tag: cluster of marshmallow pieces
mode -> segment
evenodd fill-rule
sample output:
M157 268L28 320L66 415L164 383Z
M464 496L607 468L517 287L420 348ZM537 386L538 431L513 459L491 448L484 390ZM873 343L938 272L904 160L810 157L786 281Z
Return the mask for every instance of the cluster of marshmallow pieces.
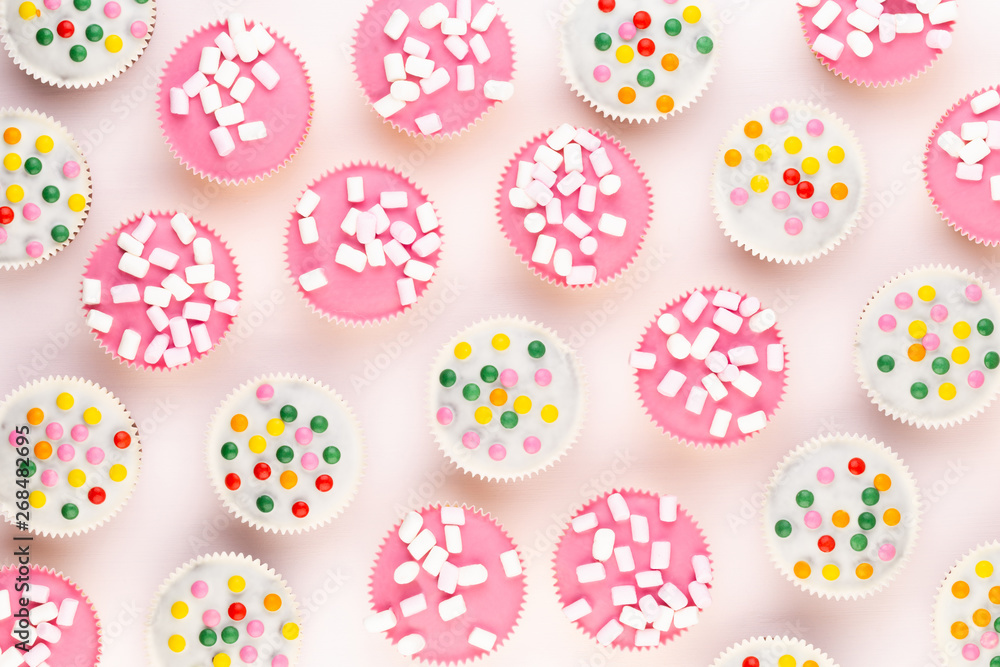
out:
M196 228L184 214L177 213L169 223L182 244L193 246L195 264L184 268L183 277L177 270L179 256L158 246L146 254L146 246L158 223L146 214L131 233L121 232L116 242L122 253L118 266L119 271L140 280L144 279L152 265L171 271L158 287L153 285L146 286L141 295L137 283L114 284L109 290L113 304L143 302L149 306L146 315L158 333L145 347L143 357L145 364L154 365L162 360L169 369L189 363L192 358L189 345L193 344L199 354L212 349L213 343L206 324L215 311L231 317L237 314L240 302L229 298L233 289L225 282L216 280L212 241L198 236ZM100 280L85 278L83 282L83 304L91 307L87 315L87 324L91 329L106 334L112 329L114 317L98 309L102 299L102 284ZM143 343L140 332L126 328L122 334L117 351L118 357L134 362ZM183 305L182 315L169 318L164 309L169 307L174 299ZM204 296L214 303L188 300L195 294L195 285L202 285Z
M228 31L222 32L214 39L215 47L203 47L198 70L179 88L170 88L170 112L175 115L189 114L189 99L199 95L204 114L213 114L219 126L210 131L209 135L219 156L225 157L234 151L236 146L230 128L235 125L239 139L244 142L261 140L267 137L267 129L263 120L249 121L245 118L243 105L248 101L256 86L255 80L241 75L241 68L237 60L247 64L254 63L250 72L256 80L268 90L272 90L279 84L280 76L269 63L261 58L275 46L275 40L259 22L248 31L243 15L233 14L228 17ZM222 89L227 90L232 103L223 105Z
M745 317L750 331L758 335L776 325L776 313L770 309L761 310L759 300L753 297L742 298L738 293L718 290L710 304L716 308L712 320L713 326L704 326L692 342L679 332L680 320L669 312L658 317L657 326L667 337L667 352L673 359L683 360L689 357L704 361L708 371L698 382L693 382L686 399L685 409L695 414L701 414L709 397L714 403L723 400L729 393L726 384L752 398L757 394L763 384L761 380L741 367L759 363L757 349L751 345L738 346L725 352L713 349L721 336L720 329L735 336L742 328ZM689 378L684 373L671 368L657 387L657 392L669 398L677 396ZM694 291L682 307L682 315L690 322L696 322L710 302L701 291ZM737 417L737 426L744 435L758 431L766 425L767 417L764 411L760 410ZM726 437L733 414L729 411L717 407L710 429L710 436L721 438ZM781 372L784 368L784 349L781 343L766 346L766 369L771 372ZM657 358L655 353L632 351L629 364L636 369L648 370L654 368Z
M984 165L980 163L989 155L992 150L1000 149L1000 120L964 122L960 129L960 136L949 130L942 133L937 140L938 146L952 157L960 160L956 168L956 178L967 181L982 181L984 174ZM995 89L990 89L972 99L969 103L974 114L979 115L1000 106L1000 93ZM1000 175L992 175L990 179L991 197L993 201L1000 201Z
M601 645L608 646L624 632L624 625L635 629L635 647L657 646L660 642L660 633L669 631L671 627L682 629L698 624L699 612L708 608L712 601L708 586L712 579L712 569L707 555L697 554L691 560L696 579L688 584L688 596L672 582L664 583L663 573L670 568L671 545L669 541L652 541L648 569L640 569L635 562L630 545L616 545L615 530L600 527L597 515L592 512L575 517L572 521L572 530L578 534L595 530L592 551L594 561L577 567L576 572L578 581L583 584L605 580L612 555L619 573L635 572L635 584L612 586L611 591L612 605L621 608L619 618L610 620L598 632L596 638ZM612 493L606 500L615 523L630 521L632 543L645 544L650 542L649 517L631 512L626 500L620 493ZM659 500L659 522L672 523L677 520L677 500L675 496L662 496ZM593 612L591 604L584 596L564 607L563 611L569 620L575 621ZM649 590L657 589L655 597Z
M423 526L423 518L419 513L411 511L405 517L398 531L398 538L408 545L407 549L413 559L399 565L393 575L395 583L404 586L414 581L422 569L437 580L437 589L450 596L439 603L437 612L442 621L449 622L462 616L467 610L463 595L456 590L484 584L488 578L488 569L482 564L477 563L459 567L448 561L449 555L462 553L463 545L461 528L465 523L465 510L460 507L441 507L440 514L445 536L445 546L438 545L434 534ZM391 607L365 618L364 625L369 632L386 632L397 625L397 616ZM467 639L469 645L491 652L498 637L493 632L474 626ZM418 653L426 647L426 639L417 632L400 638L396 646L403 655L410 656ZM399 611L404 618L427 611L426 597L421 593L399 601ZM513 549L500 554L499 559L506 578L521 576L522 570L519 554Z
M14 644L5 649L0 645L0 667L19 667L23 665L30 667L49 667L46 661L51 655L51 647L60 641L62 634L60 627L72 627L80 603L74 598L65 598L60 604L50 600L50 589L37 583L29 586L25 594L32 605L28 610L28 627L24 629L20 628L19 623L15 623L11 635L15 644L23 644L31 648L23 653ZM0 590L0 621L13 617L10 590ZM27 632L28 639L24 641L22 632Z
M448 70L430 57L430 44L408 35L402 42L402 52L393 52L384 57L385 76L390 85L390 93L374 103L373 108L384 118L389 118L404 109L406 105L419 99L421 94L430 95L451 84L451 76ZM436 2L419 13L418 22L422 28L429 31L437 29L445 36L444 46L458 63L464 61L470 52L478 63L483 64L490 60L491 54L482 34L488 30L497 15L497 8L491 1L484 3L474 17L471 10L472 0L457 0L456 16L451 17L449 10L442 2ZM410 23L410 16L403 9L396 9L383 26L384 33L395 42L400 40ZM508 81L487 80L482 86L483 95L489 100L506 101L513 95L513 84ZM460 93L476 90L474 65L466 63L457 65L455 86ZM441 116L434 112L414 119L421 134L431 135L443 129ZM472 30L473 34L468 40L463 38Z
M405 220L390 221L389 211L404 209L409 206L408 195L405 191L380 191L379 203L364 211L351 207L340 225L341 230L356 241L360 249L351 243L340 243L333 261L361 274L366 268L385 267L387 260L396 266L403 266L404 277L396 281L401 306L413 305L417 298L415 281L428 282L434 275L434 265L411 257L427 258L441 247L441 237L434 231L440 225L432 203L426 202L416 207L415 211L421 235ZM321 199L314 191L306 189L295 210L299 216L298 227L301 242L307 246L319 242L318 225L312 215ZM321 267L298 276L303 291L310 292L328 284L325 269ZM366 199L364 179L359 176L347 178L346 195L349 203L359 204Z
M856 9L847 16L847 22L854 28L846 37L847 46L860 58L868 58L874 52L874 43L869 35L877 29L879 41L884 44L892 42L899 34L921 34L925 27L925 17L932 27L957 20L957 2L953 0L907 0L914 5L914 11L905 13L890 13L885 11L883 6L884 0L856 0ZM839 60L846 44L822 31L814 41L812 47L814 51L832 61ZM824 32L844 10L838 0L827 0L812 17L812 23ZM937 49L946 49L952 44L951 32L943 29L930 29L925 36L926 47ZM822 0L799 0L800 5L806 7L817 7Z
M532 263L544 265L551 263L556 274L566 279L568 285L589 285L596 281L597 267L587 263L574 264L573 251L568 248L557 248L556 237L544 233L547 225L561 225L579 239L579 251L586 257L592 256L598 251L598 241L593 227L574 213L563 215L562 197L576 196L579 211L593 214L597 206L597 195L613 196L621 189L621 178L613 173L613 165L601 140L584 129L565 124L554 131L536 151L532 162L519 161L515 186L508 193L508 201L516 208L530 211L522 221L527 232L538 234L531 258ZM615 237L623 237L627 224L626 219L604 212L596 223L597 231ZM598 179L597 185L589 184L584 174L584 150ZM532 209L544 207L544 215ZM556 172L562 168L562 178Z

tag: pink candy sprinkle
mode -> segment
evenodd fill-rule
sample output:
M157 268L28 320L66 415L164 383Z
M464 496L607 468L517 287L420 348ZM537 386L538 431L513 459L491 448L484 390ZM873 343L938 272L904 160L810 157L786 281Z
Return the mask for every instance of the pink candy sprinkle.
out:
M121 11L120 5L116 2L108 2L104 7L104 11L105 15L109 18L116 18L120 15Z
M810 511L805 514L804 518L804 522L807 527L811 529L816 529L821 525L822 521L821 515L816 511Z
M779 106L771 110L770 117L771 121L775 124L781 125L787 121L789 115L786 108Z
M257 388L256 395L257 399L263 401L267 401L274 397L274 389L272 385L268 384L264 384Z
M984 375L981 371L976 370L971 372L968 377L968 383L971 388L977 389L983 386L985 380Z
M832 468L828 467L822 467L817 472L817 479L820 483L825 484L829 484L834 480L835 474Z
M0 244L2 244L6 242L7 238L7 231L2 228L0 228Z
M450 408L445 407L441 407L438 411L436 416L438 423L444 426L448 425L452 422L454 417L453 413Z
M61 5L61 0L44 0L44 4L47 9L53 10L58 9Z
M79 442L83 442L88 438L89 434L89 430L86 426L82 425L77 425L71 428L71 436L74 441Z
M625 22L620 25L618 32L621 38L626 41L629 41L635 37L637 33L637 27L631 22Z
M879 548L878 553L879 558L883 561L887 562L893 560L896 554L896 548L891 544L885 544Z
M539 369L535 374L534 378L537 385L544 387L549 385L552 379L552 375L550 371L546 369Z
M523 447L525 452L529 454L534 454L540 451L541 445L540 441L537 437L533 436L529 436L524 440Z
M300 462L303 468L308 471L318 468L319 460L316 454L308 452L301 457Z
M803 230L803 222L798 218L793 217L786 220L784 224L784 228L787 234L794 236L798 235Z
M902 293L897 294L894 301L896 306L901 309L905 310L911 307L913 303L913 299L911 295L905 292L900 292Z
M105 456L104 451L97 447L93 447L88 449L86 453L86 460L90 463L94 465L98 465L104 460Z
M207 594L209 589L207 584L204 580L200 580L193 583L191 587L191 592L194 597L199 599L204 598Z
M987 649L994 649L1000 642L1000 637L996 632L990 631L985 631L980 639L980 642L983 647Z
M62 444L57 449L57 456L60 460L65 461L69 461L73 459L75 455L75 449L71 445L67 444Z
M271 667L288 667L289 663L287 658L283 655L278 654L273 658L271 663Z
M932 319L936 322L941 322L947 319L948 315L948 310L945 306L941 304L937 304L932 307L930 313Z
M22 213L25 219L29 221L34 221L40 216L41 212L39 207L33 203L25 204L22 209Z
M879 328L884 332L890 332L894 330L897 324L895 317L890 314L884 314L879 318L878 323Z
M26 252L30 257L35 258L39 257L44 253L44 249L41 243L37 241L34 241L27 244L26 248Z
M828 216L829 212L829 206L824 202L816 202L812 207L811 211L813 216L817 219L824 219Z
M242 661L249 664L256 660L258 655L257 650L253 647L248 645L241 648L239 654Z
M488 451L490 458L496 461L503 460L506 456L507 452L504 446L499 444L495 444L490 447Z
M74 161L69 161L64 164L63 169L64 176L71 179L76 177L81 173L81 169L78 163Z
M46 436L51 440L56 440L60 439L63 435L64 431L62 426L57 422L51 422L46 428Z
M498 376L503 387L510 388L516 385L518 381L518 373L512 369L506 369Z
M253 620L248 623L247 628L247 633L252 637L259 637L263 634L264 630L264 626L262 622L258 620Z
M603 83L609 80L611 76L611 71L607 66L603 65L598 65L594 70L593 75L595 79L599 82Z
M145 37L148 31L148 27L147 24L141 21L137 21L131 24L130 30L133 37L138 38Z
M966 660L971 661L978 659L980 655L980 651L978 647L970 643L963 646L962 651L962 655Z
M973 284L966 287L965 291L965 295L968 300L972 302L978 302L982 297L982 289L977 285Z
M810 136L817 137L822 135L824 131L824 125L821 120L815 119L811 119L807 124L807 132Z
M772 203L775 208L779 210L783 210L789 206L790 202L790 198L788 194L782 191L778 191L772 198Z
M210 628L214 627L220 623L221 619L220 612L211 609L204 612L202 619L204 625ZM197 597L202 597L195 593L195 586L200 583L204 585L204 582L197 582L192 588L192 592ZM202 596L207 593L207 586L206 589L202 594Z
M18 447L17 439L19 435L16 431L12 430L9 435L8 439L11 446Z
M58 475L55 471L51 469L44 470L41 475L41 483L47 487L53 487L57 484L58 480Z
M470 431L463 434L462 441L463 445L468 449L476 449L480 443L480 439L478 434L474 432Z
M931 333L924 335L921 343L927 351L934 351L939 348L940 343L940 339L938 335Z
M747 203L749 197L747 191L742 188L736 188L731 191L730 198L732 203L737 206L741 206Z
M295 432L295 439L297 443L304 446L310 444L313 438L313 433L311 429L307 427L300 427Z

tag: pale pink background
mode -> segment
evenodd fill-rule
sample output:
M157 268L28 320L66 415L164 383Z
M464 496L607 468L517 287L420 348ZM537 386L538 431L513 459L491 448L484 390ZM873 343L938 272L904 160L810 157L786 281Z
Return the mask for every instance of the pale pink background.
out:
M0 275L0 386L5 392L38 375L81 374L111 388L131 409L143 432L144 466L134 498L108 526L73 540L34 540L36 562L63 570L90 594L106 625L106 666L143 665L143 628L150 601L166 575L202 552L235 550L258 556L285 576L305 608L303 665L411 665L384 638L361 631L370 563L384 534L407 507L444 499L470 502L496 515L527 555L528 599L520 628L485 665L636 666L702 667L729 645L752 635L790 632L826 649L843 667L932 666L931 599L947 568L973 545L997 536L1000 407L961 427L930 433L900 425L881 415L861 391L850 361L855 321L873 291L895 273L922 262L954 262L1000 284L1000 252L972 244L937 219L918 170L925 142L942 112L973 89L995 83L989 64L1000 63L999 6L986 2L963 2L954 45L929 72L899 89L867 90L842 81L817 62L805 43L792 2L719 0L725 27L719 71L704 98L678 116L654 126L614 127L595 115L562 81L553 29L561 0L504 0L519 49L518 93L457 142L418 142L392 132L363 103L348 66L349 37L364 0L277 2L224 0L281 31L299 47L314 77L317 121L298 158L264 183L230 189L209 185L184 170L170 155L158 132L153 99L158 69L184 34L217 17L218 2L162 2L150 49L124 77L95 91L67 92L39 84L0 59L0 103L37 107L61 120L87 148L95 182L92 218L71 246L41 267ZM429 361L453 332L484 316L507 312L538 319L578 345L589 375L591 409L580 442L554 470L511 487L478 482L447 465L428 434L424 397ZM811 597L784 580L766 556L758 522L760 491L776 462L800 442L830 430L858 431L884 441L908 462L929 504L914 558L886 591L865 601L838 602ZM717 569L713 606L699 626L664 648L639 654L604 651L561 617L549 565L562 520L591 496L612 486L632 486L676 494L705 530ZM354 160L379 160L408 172L438 205L449 238L437 280L417 309L378 329L337 327L313 314L283 277L280 254L284 224L301 188L323 172ZM302 373L331 384L354 406L366 432L370 454L368 472L356 501L331 526L300 536L265 535L230 519L208 484L202 445L209 417L230 389L265 371ZM244 271L246 306L228 343L195 365L166 375L130 370L115 362L83 331L77 284L90 249L113 227L142 209L180 209L213 226L229 240ZM762 263L726 240L710 212L708 179L718 143L734 121L763 104L794 97L829 105L853 127L867 151L871 181L864 226L831 255L802 267ZM790 357L789 396L770 428L733 451L685 449L661 435L640 409L626 360L647 322L665 302L698 285L717 282L750 293L777 308ZM500 235L492 201L509 156L533 136L566 121L615 133L650 177L657 208L650 236L636 264L617 282L597 290L569 290L547 285L524 268ZM350 381L367 370L375 380L358 391ZM0 540L7 545L13 530L2 526Z

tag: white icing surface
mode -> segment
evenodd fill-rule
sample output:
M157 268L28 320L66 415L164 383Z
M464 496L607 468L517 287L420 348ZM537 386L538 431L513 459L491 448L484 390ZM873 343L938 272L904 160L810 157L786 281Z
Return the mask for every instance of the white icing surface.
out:
M741 246L766 259L796 263L811 261L836 247L855 227L864 200L866 168L861 148L850 129L838 116L813 104L792 102L771 105L758 109L733 125L720 148L713 174L711 190L715 211L725 233ZM796 194L796 185L788 185L782 177L787 169L797 169L801 180L814 185L814 195L803 200ZM769 187L762 194L751 189L751 179L759 174L767 178ZM838 201L831 196L831 187L836 183L842 183L848 187L848 197ZM779 125L771 121L770 114L775 107L784 107L788 113L788 119ZM835 165L828 157L829 148L836 145L843 149L846 155L841 163ZM749 138L744 131L750 121L759 122L764 131L758 138ZM748 194L748 201L743 206L732 203L731 192L740 187ZM725 163L725 153L737 149L743 158L738 166L730 167ZM803 169L803 159L815 157L821 166L815 174L809 175ZM790 201L786 209L778 209L771 200L779 192L787 193ZM816 118L825 126L820 136L810 136L806 125ZM801 231L793 236L786 231L785 224L791 217L801 221ZM802 150L793 154L786 150L785 143L791 136L801 140ZM755 157L755 149L762 145L769 147L772 155L763 163ZM820 201L830 207L826 218L818 218L811 210Z
M988 667L993 658L1000 655L1000 646L988 650L981 642L982 638L990 633L995 633L994 626L998 616L998 604L990 599L990 590L1000 585L1000 544L993 542L987 545L980 546L964 556L948 573L937 594L934 605L934 637L938 649L943 655L943 662L934 662L945 667ZM963 640L952 636L953 623L964 623L969 633ZM957 582L963 582L969 586L969 594L963 598L956 597L951 590ZM978 610L987 610L990 619L985 626L976 625L972 615ZM992 574L982 577L977 574L976 566L983 561L992 564ZM963 655L963 648L970 644L978 650L978 655L971 659ZM997 592L993 597L997 600Z
M584 410L584 383L575 353L550 330L520 318L505 317L481 321L460 332L442 350L432 368L430 396L430 416L433 435L446 455L467 472L489 479L517 478L543 470L563 456L578 434ZM531 399L531 410L525 414L518 414L518 423L512 430L502 426L500 420L502 413L514 410L513 403L521 395ZM481 377L481 370L490 364L500 372L510 368L517 373L518 381L514 387L504 387L499 379L486 383ZM494 335L503 333L510 338L510 346L504 351L497 351L491 344ZM536 340L545 344L545 355L539 359L531 358L527 345ZM554 405L558 410L558 418L550 424L542 420L541 411L545 405ZM476 409L485 406L491 410L492 418L486 425L478 424L475 418ZM455 371L457 378L453 386L443 387L439 376L446 368ZM470 401L463 398L463 388L470 383L479 386L480 398ZM470 344L473 352L464 360L455 357L455 346L463 342ZM539 439L542 448L535 453L525 452L524 442L530 435ZM501 388L507 393L507 400L499 407L490 402L490 393ZM553 378L548 386L539 386L535 379L536 371L547 369ZM463 434L473 432L479 437L479 445L471 450L463 444ZM449 425L440 425L437 415L440 408L450 409L454 417ZM502 460L491 459L490 448L499 443L507 452Z
M907 469L891 450L880 443L858 436L837 435L807 442L789 455L778 467L769 483L763 515L763 527L768 548L782 573L805 590L829 597L863 596L878 590L893 579L906 561L913 547L919 523L919 498L916 485ZM876 504L869 506L862 501L862 491L874 487L874 478L880 474L888 475L892 485L880 494ZM796 503L796 495L805 489L815 496L812 505L804 509ZM889 508L897 509L902 517L896 526L888 526L882 517ZM783 539L775 533L775 524L782 519L790 522L793 531ZM834 550L824 554L816 545L822 536L831 536L835 541ZM811 572L807 579L799 579L793 572L794 565L801 561L809 565ZM855 457L863 459L866 468L859 476L851 473L847 465ZM807 528L804 519L809 511L819 512L822 524L815 528ZM865 511L875 516L875 526L868 530L860 528L859 517ZM847 525L841 528L833 524L832 517L835 511L844 511L850 516ZM875 568L870 578L863 580L856 575L856 568L864 562ZM824 577L821 569L830 563L839 569L839 577L831 582ZM851 537L861 534L867 538L867 547L857 552L851 545ZM825 484L818 480L817 472L826 466L833 470L833 481ZM882 561L879 550L884 545L892 545L896 551L890 560Z
M712 667L743 667L743 661L749 657L757 657L761 667L786 667L778 662L782 657L791 656L794 660L795 667L838 667L835 663L823 652L802 640L793 638L759 637L746 640L726 651L713 663ZM814 664L809 664L810 659Z
M28 478L27 491L44 493L45 501L41 507L30 506L29 528L34 532L43 534L68 535L84 532L105 522L118 512L132 494L138 477L141 451L135 426L129 413L115 397L102 387L81 379L57 378L38 381L18 390L8 397L0 408L0 430L5 442L14 428L28 426L29 459L37 466L36 473ZM16 516L17 493L22 488L14 483L0 484L0 507L8 520L15 521L24 517ZM0 468L11 480L18 465L16 449L4 443L0 450ZM93 426L85 424L83 414L91 406L101 412L101 421ZM27 423L27 412L33 408L41 408L45 420L35 427ZM57 407L56 398L65 391L74 397L74 405L66 411ZM82 471L87 478L81 487L70 486L67 476L73 470ZM101 504L94 504L87 497L93 487L101 487L107 497ZM70 521L62 516L61 509L65 503L75 504L80 513ZM51 445L52 454L43 460L35 454L35 446L44 441ZM122 430L132 440L127 448L121 449L114 444L114 435ZM113 465L125 466L126 477L117 483L109 477ZM78 442L71 434L71 428L84 424L88 431L86 439ZM104 453L103 461L97 464L88 463L87 454L94 447ZM46 435L46 430L53 422L62 425L63 437L53 438ZM69 445L74 452L71 460L61 460L58 452L61 445ZM54 473L58 481L51 487L42 483L42 477Z
M984 336L977 332L977 323L984 318L990 319L996 327L1000 327L1000 301L990 287L976 276L954 268L938 266L914 270L900 275L883 285L867 304L858 326L855 347L855 360L861 383L882 411L907 423L936 428L967 420L987 407L1000 390L1000 369L987 369L984 362L987 351L1000 352L1000 331ZM928 352L922 361L912 361L908 356L908 348L922 341L910 335L908 328L915 319L924 322L928 333L940 336L940 348ZM952 330L958 321L968 322L972 334L966 339L958 339ZM879 319L886 314L892 315L898 323L892 332L883 332L879 326ZM932 360L943 356L949 363L949 370L941 376L932 371ZM978 390L971 387L966 379L972 371L983 372L985 382ZM911 386L918 381L924 383L929 390L925 399L915 399L911 393ZM938 388L945 383L953 384L958 394L951 400L941 399ZM895 359L895 367L889 372L879 371L877 361L884 354ZM909 293L914 302L907 310L895 306L896 296L902 292ZM979 303L971 302L964 294L969 285L976 285L983 291ZM947 319L936 323L931 316L931 310L936 304L947 307ZM927 284L936 290L935 298L927 302L918 297L917 290ZM966 363L955 363L952 353L959 346L966 348L970 356Z

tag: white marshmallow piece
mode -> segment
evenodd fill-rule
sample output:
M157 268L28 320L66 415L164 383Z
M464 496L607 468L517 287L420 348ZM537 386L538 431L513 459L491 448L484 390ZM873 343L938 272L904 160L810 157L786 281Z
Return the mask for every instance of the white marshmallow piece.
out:
M70 598L65 598L60 604L56 621L56 625L64 627L69 627L73 625L75 617L79 604L77 600Z
M943 23L952 22L958 19L958 7L957 2L953 1L942 2L933 9L928 16L929 22L933 25L939 25Z
M414 119L419 131L425 135L431 135L443 130L443 123L441 118L436 112L422 116L418 117Z
M776 344L769 344L766 349L766 366L768 371L779 372L784 369L784 349L783 344L778 343Z
M300 285L305 292L310 292L325 286L329 283L323 267L319 267L311 271L301 274L298 279Z
M193 75L182 84L182 89L189 98L192 98L201 93L209 84L207 77L202 72L197 72Z
M695 291L689 297L682 308L682 315L691 322L695 322L701 315L705 308L709 304L708 300L703 293L699 291Z
M94 279L84 278L82 284L82 298L84 305L98 305L101 301L101 293L102 285L100 280Z
M233 60L238 55L234 44L230 35L226 32L221 32L215 38L214 42L221 52L224 58L228 60Z
M518 576L522 574L522 567L520 558L516 550L511 549L500 554L500 561L506 577L510 578Z
M113 286L110 291L112 302L116 304L121 303L133 303L141 301L137 285L131 283Z
M221 48L207 46L202 48L199 64L199 71L206 75L215 75L218 71L222 57Z
M821 30L827 29L840 14L843 11L841 5L835 0L827 0L813 16L811 20L814 25Z
M401 655L409 657L418 653L426 647L426 641L423 636L417 633L412 633L403 637L397 642L396 646Z
M439 603L438 608L438 613L442 621L451 621L466 613L467 609L462 595L458 594Z
M676 521L678 505L676 496L672 495L665 495L660 497L659 502L659 518L661 522L670 523Z
M895 16L894 14L884 13L879 16L879 39L881 43L890 43L896 38Z
M484 85L483 90L484 96L488 99L496 101L504 102L510 99L513 95L514 91L514 87L512 83L508 81L504 81L488 80Z
M556 241L555 237L543 234L539 234L536 239L536 243L531 258L532 262L538 264L547 264L552 260L556 247Z
M427 610L426 597L421 593L404 599L399 602L400 611L403 617L406 618Z
M645 516L637 514L630 515L630 523L632 538L636 543L644 544L649 542L650 537L649 532L648 520Z
M619 572L630 572L635 570L635 565L633 556L630 547L626 546L614 548L614 555Z
M440 25L443 20L449 16L449 9L442 2L437 2L422 11L417 18L422 27L429 30Z
M640 610L634 607L628 606L624 606L621 611L618 620L624 625L636 629L644 629L646 624L645 619Z
M1000 201L1000 175L996 176L992 176L990 179L991 195L991 199L994 201Z
M397 623L397 619L392 609L387 609L372 615L365 618L363 623L366 630L372 633L378 633L387 631L395 627Z
M224 157L232 153L235 149L235 143L229 130L224 127L216 127L209 132L209 136L219 156Z
M604 562L610 559L613 553L615 542L615 534L614 530L606 528L600 528L595 533L592 546L592 555L595 561Z
M824 33L820 33L813 42L812 49L818 54L832 61L838 60L842 54L845 47L844 43Z
M615 522L620 522L628 520L631 515L628 505L622 494L616 492L608 496L607 501L608 507Z
M268 90L272 90L276 87L280 80L280 76L276 70L265 60L260 60L251 68L251 72L256 79Z
M598 230L603 233L607 234L611 236L620 237L624 235L627 223L626 219L607 213L603 213L598 223Z
M710 427L710 435L717 438L724 438L728 431L732 416L731 412L721 409L717 409Z
M470 24L471 29L478 32L482 32L487 31L498 12L496 5L491 2L485 2L479 9L473 18Z
M391 15L383 27L383 32L392 40L398 40L402 35L409 23L409 18L405 11L397 8Z
M707 556L702 554L692 556L691 561L697 582L702 583L710 583L713 578L712 570L710 562Z
M737 420L737 426L743 434L749 434L761 430L766 426L767 420L766 415L762 410L739 417Z
M457 82L456 85L457 90L463 92L474 90L476 86L475 81L475 71L473 65L459 65L456 69Z
M485 566L479 563L461 567L458 570L458 585L466 587L479 585L486 582L488 578L488 572ZM456 525L451 527L458 530Z
M147 260L132 254L124 253L121 258L118 265L118 269L123 272L140 279L144 278L148 272L150 264Z
M860 58L867 58L873 53L874 49L873 43L866 33L860 30L854 30L847 34L846 40L847 44L855 54Z
M1000 93L995 89L990 89L974 98L969 102L973 113L978 115L987 111L1000 105Z
M175 115L189 115L190 99L184 89L175 87L170 89L169 94L170 112Z
M869 33L876 29L879 23L878 16L875 16L861 9L857 9L849 14L846 19L848 24L865 33Z
M968 142L977 139L986 139L988 135L988 124L984 121L966 122L961 125L960 131L961 139Z
M690 355L695 359L704 360L711 353L714 346L720 336L719 331L711 327L703 327L694 340L691 345Z
M242 103L246 103L257 85L251 78L240 76L233 85L230 91L230 95L238 102Z
M496 634L478 627L474 627L468 638L468 643L474 647L486 651L491 651L495 645L497 638Z
M245 119L243 108L239 102L233 104L221 107L215 111L216 122L221 126L229 126L241 124Z
M939 135L937 141L937 145L948 154L952 157L959 158L961 151L965 144L954 132L947 130Z
M686 375L674 369L670 369L658 385L656 391L662 395L671 398L676 396L686 381Z
M598 562L581 565L576 568L577 581L582 584L587 583L592 583L598 581L603 581L606 577L606 571L604 565Z
M931 30L926 34L925 41L926 46L930 48L943 50L949 48L952 44L953 40L952 33L946 30Z
M923 31L924 27L924 18L923 14L917 13L897 13L895 16L895 28L897 34L917 34Z

